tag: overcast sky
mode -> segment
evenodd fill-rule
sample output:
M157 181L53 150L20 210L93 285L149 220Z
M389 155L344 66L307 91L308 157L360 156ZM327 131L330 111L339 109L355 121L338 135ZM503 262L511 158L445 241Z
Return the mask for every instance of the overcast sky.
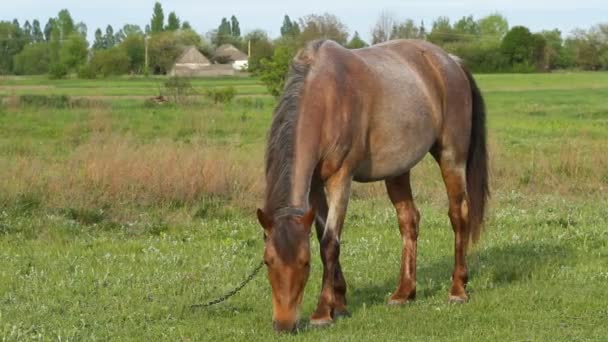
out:
M293 19L312 13L322 13L327 12L337 15L347 26L351 32L358 31L365 40L369 40L371 28L381 11L386 10L394 14L399 19L411 18L418 22L424 19L425 26L430 29L433 19L439 16L447 16L453 21L463 16L472 14L477 19L497 11L506 16L510 25L525 25L533 31L558 28L566 35L576 27L587 28L595 24L608 21L608 0L589 0L573 1L551 0L418 0L381 0L367 1L345 0L217 0L211 1L181 0L161 1L166 17L170 11L175 11L182 21L189 21L197 32L204 33L217 27L222 17L229 17L233 14L237 16L243 33L256 29L263 29L272 37L278 37L284 14L288 14ZM116 31L126 23L139 25L143 29L150 21L154 0L99 0L93 1L71 0L19 0L15 1L0 0L0 20L18 19L21 24L26 20L39 19L43 27L50 16L56 16L59 10L67 8L76 22L83 21L88 27L89 40L97 27L104 29L110 23Z

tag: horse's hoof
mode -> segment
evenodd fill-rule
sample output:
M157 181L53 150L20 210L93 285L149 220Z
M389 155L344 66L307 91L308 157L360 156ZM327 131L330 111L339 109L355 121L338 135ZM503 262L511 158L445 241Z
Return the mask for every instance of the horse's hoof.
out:
M450 295L449 298L448 302L452 304L462 304L467 302L468 301L468 297L466 295L462 296L458 296Z
M337 311L339 310L334 311L334 319L346 318L350 318L352 316L350 312L348 310L344 309L344 310Z
M310 322L310 326L314 328L325 328L330 326L333 324L333 320L331 319L312 319L311 317Z

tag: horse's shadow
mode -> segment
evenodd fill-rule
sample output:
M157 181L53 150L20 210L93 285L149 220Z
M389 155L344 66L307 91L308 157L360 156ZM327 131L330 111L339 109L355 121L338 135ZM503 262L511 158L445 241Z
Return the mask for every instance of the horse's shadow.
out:
M497 288L528 280L542 267L553 264L557 266L564 264L566 260L571 260L572 250L565 246L561 245L532 242L522 242L499 247L493 247L481 250L474 250L468 255L469 283L474 285L472 290L470 285L468 289L469 294L480 288ZM427 265L418 265L417 276L417 302L444 292L447 299L454 262L453 255L447 255ZM396 269L395 275L376 284L372 283L362 287L349 287L349 308L354 312L358 311L362 306L381 305L387 302L387 293L392 293L396 287L398 274ZM481 280L492 284L479 284Z

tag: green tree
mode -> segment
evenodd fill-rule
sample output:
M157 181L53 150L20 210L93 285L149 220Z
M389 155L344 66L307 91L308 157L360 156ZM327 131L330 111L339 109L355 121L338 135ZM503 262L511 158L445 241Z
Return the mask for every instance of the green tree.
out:
M143 35L139 34L132 34L126 36L119 46L125 53L129 59L129 64L128 71L132 73L142 73L144 68L145 58L145 39Z
M510 65L531 66L535 63L534 58L535 50L538 44L537 39L532 34L527 27L521 26L514 26L505 36L501 45L501 51L507 59Z
M189 46L193 45L198 47L202 45L202 40L200 35L193 30L181 30L176 32L174 36L178 44L182 46L182 47Z
M298 23L294 21L292 21L288 15L285 15L284 18L283 23L280 29L281 35L283 37L297 37L300 33L300 29Z
M567 50L571 53L571 57L574 64L578 67L584 70L596 70L600 69L602 65L601 60L601 46L591 30L587 31L580 29L573 30L573 32L571 37L567 39L565 46Z
M435 44L442 46L451 43L459 41L459 36L453 29L451 25L448 17L438 17L434 22L431 31L428 36L428 40Z
M82 36L86 38L88 30L88 29L85 23L81 22L80 22L75 25L74 31Z
M13 71L13 62L14 56L21 52L25 43L21 36L20 27L18 27L18 23L6 21L0 21L0 74L11 74Z
M125 24L122 29L122 30L124 33L125 37L129 37L135 35L143 36L144 34L140 26L131 24Z
M478 22L474 21L473 16L466 16L468 17L463 17L458 21L454 24L453 31L461 36L463 40L475 40L479 36L481 31Z
M40 22L36 19L34 19L32 25L32 33L33 41L39 43L44 41L44 35L41 29Z
M331 39L342 45L346 44L348 40L348 30L345 24L344 24L334 15L328 13L322 14L324 15L310 14L300 19L301 34L299 35L300 45L303 45L308 42L317 39Z
M105 34L104 39L104 45L106 49L108 49L113 48L116 44L116 37L115 37L113 28L111 25L107 25Z
M272 58L264 59L261 62L261 68L258 73L262 82L266 85L270 93L276 97L280 96L283 92L285 85L285 80L289 67L291 61L298 49L292 44L287 43L276 46Z
M238 19L233 15L232 14L231 21L231 32L232 36L236 37L240 37L241 36L240 25Z
M49 18L44 28L44 35L45 41L50 42L52 37L52 33L56 25L56 22L55 18Z
M590 28L587 35L587 39L595 46L598 53L598 57L600 68L604 69L608 69L608 24L598 24Z
M420 39L426 39L427 35L426 28L424 24L424 22L422 19L421 24L419 29L419 33Z
M350 49L354 49L363 48L369 46L365 41L361 39L359 34L356 30L352 38L348 43L346 46Z
M407 19L403 22L395 25L391 33L391 39L417 39L422 38L420 28L416 26L412 19Z
M88 51L88 44L85 38L80 35L81 34L73 33L62 43L59 53L60 59L60 63L65 66L69 70L75 70L86 62Z
M507 19L499 13L494 13L479 20L478 23L480 33L484 40L493 40L499 42L503 39L509 30L509 27Z
M232 31L232 27L230 21L224 17L221 21L220 25L219 25L217 30L211 34L211 40L216 46L220 46L220 45L229 43L235 45L238 49L240 46L240 38L233 36Z
M181 52L182 51L177 36L175 32L162 32L152 36L149 40L148 46L149 56L149 64L151 72L155 74L166 74L170 69Z
M273 54L274 50L273 44L268 36L265 31L259 30L255 30L250 32L244 37L244 41L249 43L251 47L251 53L250 57L248 61L248 70L253 73L257 73L261 67L261 60L267 58L271 58Z
M105 49L106 47L104 36L100 28L96 28L98 29L95 32L95 39L92 48L96 50Z
M546 52L547 42L544 37L541 33L535 33L533 36L532 63L534 64L537 71L547 71L549 68L546 63L546 58L545 54Z
M59 39L62 40L66 39L69 36L75 31L75 25L70 13L67 9L63 9L59 11L56 21L56 27L59 31Z
M118 47L115 47L110 49L97 51L92 58L89 65L95 75L102 75L105 77L112 75L121 75L127 73L129 70L130 61L128 56L124 50Z
M49 72L50 57L48 43L40 42L26 45L22 51L14 57L14 73L21 75L36 75L45 74Z
M172 12L169 13L168 19L168 23L166 29L166 30L171 31L175 31L180 29L180 20L176 14L176 13L172 11Z
M29 43L33 41L33 30L32 26L29 21L26 20L26 21L23 26L23 36L26 42Z
M156 2L153 9L153 15L151 21L150 27L151 29L151 33L158 33L163 32L164 26L164 13L162 7L162 5L158 2Z
M372 30L372 44L376 44L378 43L385 42L391 39L391 35L395 29L397 21L392 13L388 11L382 11L377 19L375 24Z
M192 30L191 24L187 21L184 21L182 24L181 29L184 30Z
M553 69L566 67L565 62L562 57L563 55L563 41L560 30L555 29L553 30L546 30L541 32L546 42L545 53L545 64L547 68L551 70Z

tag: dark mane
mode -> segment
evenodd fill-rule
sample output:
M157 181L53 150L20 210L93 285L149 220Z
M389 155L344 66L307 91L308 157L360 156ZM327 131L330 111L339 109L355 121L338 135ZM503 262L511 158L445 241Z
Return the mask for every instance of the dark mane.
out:
M310 69L312 57L317 51L324 41L320 40L310 43L298 53L291 63L284 91L274 112L266 150L266 165L265 169L266 179L266 195L265 212L270 215L281 208L289 205L289 201L294 150L295 130L297 123L300 97L304 87L304 83Z

